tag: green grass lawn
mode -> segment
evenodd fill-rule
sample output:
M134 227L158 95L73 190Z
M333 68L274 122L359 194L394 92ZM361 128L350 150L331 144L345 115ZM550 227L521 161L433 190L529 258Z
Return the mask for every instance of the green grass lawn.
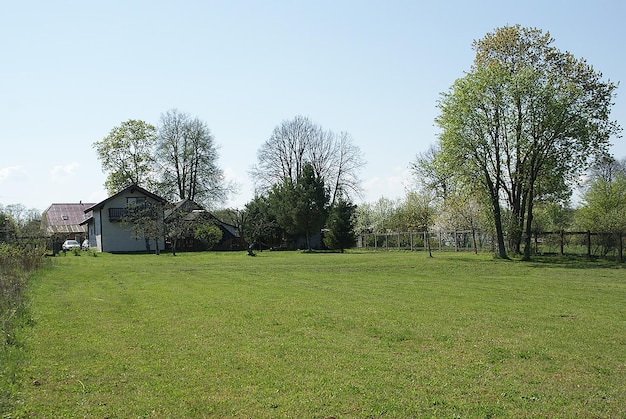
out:
M9 417L92 417L96 418L165 417L319 418L416 417L626 417L626 270L615 264L556 259L529 263L495 260L489 255L437 253L430 260L424 252L351 252L344 254L307 254L291 252L263 252L252 258L242 253L203 253L171 255L111 255L59 257L32 279L29 293L31 324L20 338L26 355Z

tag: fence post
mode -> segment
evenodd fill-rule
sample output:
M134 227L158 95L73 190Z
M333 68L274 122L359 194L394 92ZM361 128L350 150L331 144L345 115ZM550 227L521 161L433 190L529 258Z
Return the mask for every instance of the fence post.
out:
M586 233L587 237L587 257L590 258L591 256L591 233L589 229Z
M560 232L560 255L563 256L564 254L564 238L565 234L563 228Z

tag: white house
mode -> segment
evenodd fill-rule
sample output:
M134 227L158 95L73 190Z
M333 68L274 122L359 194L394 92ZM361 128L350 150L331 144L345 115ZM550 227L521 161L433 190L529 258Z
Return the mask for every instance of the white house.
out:
M148 204L157 204L160 209L158 216L163 220L163 210L167 201L135 184L128 187L103 201L84 209L85 215L91 212L91 216L84 220L82 224L87 225L87 233L89 240L89 246L103 252L125 252L146 251L146 240L142 238L136 238L128 224L121 222L129 207ZM165 244L162 234L158 244L158 249L163 249ZM152 239L150 245L153 250L155 245Z

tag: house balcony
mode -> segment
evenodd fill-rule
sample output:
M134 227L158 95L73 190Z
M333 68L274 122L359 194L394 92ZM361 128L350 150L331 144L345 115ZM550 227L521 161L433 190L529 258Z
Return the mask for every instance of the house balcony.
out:
M109 208L109 221L113 222L116 221L120 221L126 214L127 216L127 208Z
M162 208L152 205L134 205L129 207L115 208L109 208L109 222L116 222L123 221L124 218L131 219L138 219L138 218L155 220L162 219L163 215Z

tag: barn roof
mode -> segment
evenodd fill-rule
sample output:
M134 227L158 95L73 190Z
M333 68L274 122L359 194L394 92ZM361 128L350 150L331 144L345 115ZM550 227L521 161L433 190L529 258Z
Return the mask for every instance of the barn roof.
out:
M80 225L84 220L92 216L91 211L85 213L85 210L93 206L93 203L84 203L55 203L49 206L42 214L42 223L47 235L61 234L86 233L86 226Z
M176 203L170 208L165 211L165 217L166 221L174 214L180 211L186 213L184 220L189 221L197 220L199 216L204 216L213 221L216 225L220 226L227 231L234 237L239 237L239 233L236 227L220 220L208 211L204 210L202 206L189 199L185 199Z

